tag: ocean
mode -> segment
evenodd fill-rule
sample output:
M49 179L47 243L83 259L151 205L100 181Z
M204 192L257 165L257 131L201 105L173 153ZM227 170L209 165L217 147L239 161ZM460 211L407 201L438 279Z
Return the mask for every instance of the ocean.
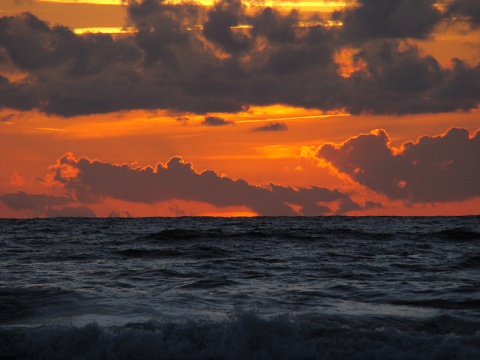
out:
M241 218L191 217L171 218L108 218L0 219L0 359L480 359L480 216L465 217L263 217Z

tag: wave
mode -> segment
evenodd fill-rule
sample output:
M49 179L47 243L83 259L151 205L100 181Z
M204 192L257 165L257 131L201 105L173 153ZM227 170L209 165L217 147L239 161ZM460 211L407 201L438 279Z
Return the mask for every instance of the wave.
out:
M31 287L20 287L0 288L0 324L15 319L27 318L35 314L38 309L46 307L59 307L74 302L75 295L73 292L54 287L33 286Z
M352 239L379 241L386 241L402 239L425 238L445 240L460 242L465 241L480 240L480 232L466 228L458 227L429 232L423 232L415 229L398 231L393 233L385 229L380 229L372 228L367 230L344 228L346 227L318 228L311 229L293 228L287 230L267 228L263 229L248 229L240 230L235 232L227 231L221 228L211 228L204 230L174 229L162 230L158 232L143 234L141 239L166 242L170 241L207 240L217 240L221 239L238 240L251 240L274 239L288 241L312 241L323 240L321 241Z
M454 327L448 325L445 332L437 330L452 322L459 325L453 318L444 316L412 324L399 321L347 321L339 317L326 317L318 319L297 319L286 316L265 319L250 311L224 321L191 321L183 323L162 323L153 321L106 327L91 323L82 327L68 326L44 326L32 328L0 328L0 359L64 359L68 358L85 359L273 359L475 359L480 357L480 334L471 331L469 323ZM455 333L456 328L465 329L469 329L461 334Z
M189 289L212 289L235 285L238 284L237 282L229 279L225 277L220 277L222 278L210 278L198 280L194 281L182 286L182 288Z
M391 302L393 305L398 305L429 308L432 309L455 310L480 310L480 300L476 298L468 299L470 298L465 298L461 300L443 299L438 298L436 299L422 299L414 300L416 299L406 300L396 300Z
M463 261L459 264L458 263L458 268L461 269L475 269L480 268L480 254L474 254L476 255L469 256Z
M448 240L455 241L461 241L480 240L480 232L460 227L455 228L447 229L436 232L432 234L433 236Z
M123 257L130 258L160 258L185 257L199 259L211 259L228 256L229 252L218 247L206 245L200 245L198 246L193 246L189 248L177 249L170 249L172 248L162 249L140 248L139 247L133 248L128 248L116 251L117 254Z
M267 231L255 230L250 230L235 232L226 232L221 228L212 228L204 230L200 229L195 230L176 228L150 233L145 235L144 238L148 240L168 242L166 241L174 241L204 239L206 240L211 239L235 238L239 239L244 238L256 239L263 238L268 238L272 237L272 233Z
M129 249L118 250L117 253L123 257L136 258L146 258L150 257L154 258L175 257L183 255L182 251L171 249L156 249L134 248L127 248Z
M272 239L298 241L308 241L350 238L358 238L365 239L382 240L391 238L394 234L367 232L342 228L324 229L315 229L311 230L299 229L281 230L269 228L261 229L246 229L233 232L224 230L220 228L212 228L207 230L169 229L143 235L141 239L166 242L170 241L207 240L229 239L236 240L253 240Z
M172 240L178 241L179 240L190 240L199 238L202 235L201 232L194 230L182 229L170 229L162 230L158 232L150 233L145 236L146 239L155 240L165 241Z

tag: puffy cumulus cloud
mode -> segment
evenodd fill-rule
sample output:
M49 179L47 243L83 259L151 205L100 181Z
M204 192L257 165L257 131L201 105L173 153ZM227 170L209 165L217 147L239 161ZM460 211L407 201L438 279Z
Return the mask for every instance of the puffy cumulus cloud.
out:
M220 0L209 8L196 3L186 2L175 4L160 0L131 0L126 3L127 25L135 29L131 35L86 34L80 35L65 27L50 25L30 14L0 17L0 69L7 69L0 76L0 107L22 110L37 109L45 113L68 116L138 109L162 109L200 114L244 111L250 106L278 104L325 110L346 109L355 113L407 113L438 112L476 108L480 101L479 89L480 65L472 66L458 60L453 68L441 67L434 58L422 55L405 39L426 37L440 17L439 11L430 0L384 1L362 0L358 7L350 7L336 15L342 19L344 27L327 27L316 21L305 27L298 12L282 13L271 7L260 7L248 14L240 0ZM356 47L356 61L365 64L343 76L334 55L350 46ZM15 80L7 75L8 71L25 74L24 78Z
M320 147L317 152L317 156L324 158L339 171L348 175L354 180L379 193L385 194L392 199L398 199L413 203L458 201L480 196L480 130L471 136L467 129L451 128L447 133L439 136L423 136L416 142L405 142L400 149L393 149L386 131L376 130L369 134L363 134L349 139L341 144L327 144Z
M78 159L67 153L52 168L55 180L63 183L68 192L81 203L85 204L97 202L104 198L112 198L132 202L151 204L171 200L197 201L211 204L218 207L245 206L260 215L320 215L336 213L343 214L352 210L360 210L365 208L353 201L348 195L335 190L316 187L296 189L272 184L262 187L249 184L243 180L236 180L226 177L221 177L209 170L199 173L194 170L191 163L187 163L178 157L171 158L166 164L159 164L154 168L150 167L134 169L126 165L116 165L82 158ZM76 169L76 176L65 176L64 166ZM331 209L332 203L339 209ZM293 208L300 208L298 213Z
M208 18L203 27L203 35L209 40L219 45L225 51L233 54L248 50L252 45L251 38L240 32L235 32L232 28L241 24L241 22L245 17L245 8L241 0L224 0L215 3L212 9L208 13Z
M346 109L352 113L360 113L364 112L394 114L441 112L453 111L458 109L467 110L477 107L480 99L480 64L472 68L459 59L453 61L453 67L449 69L442 68L436 59L431 56L422 56L417 47L407 42L393 40L389 41L372 42L365 46L362 51L355 55L355 60L364 62L365 67L354 73L345 81L344 94L349 97L345 103Z
M254 131L259 132L263 132L282 131L287 131L288 129L286 124L282 122L270 122L272 123L265 124L257 127L252 130Z
M202 122L202 125L211 126L223 126L233 124L233 122L231 121L226 120L220 117L214 116L206 116Z
M442 18L442 14L435 5L436 0L404 0L400 1L396 0L358 0L356 7L349 7L342 11L336 13L335 17L343 21L342 33L345 41L364 41L369 39L382 38L422 38L427 36L431 32L433 28Z

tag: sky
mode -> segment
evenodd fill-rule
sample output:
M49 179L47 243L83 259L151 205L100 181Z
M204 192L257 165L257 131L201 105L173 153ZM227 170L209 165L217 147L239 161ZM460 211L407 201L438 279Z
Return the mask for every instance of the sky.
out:
M0 13L0 218L18 218L72 216L122 217L173 216L464 215L480 214L480 1L472 0L249 1L233 0L190 2L151 0L1 0Z

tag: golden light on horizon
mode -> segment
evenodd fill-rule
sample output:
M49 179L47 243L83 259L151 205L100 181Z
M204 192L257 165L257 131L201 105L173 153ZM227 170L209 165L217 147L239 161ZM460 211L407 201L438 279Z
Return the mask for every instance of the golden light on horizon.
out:
M129 27L88 27L84 28L77 28L73 29L73 32L78 35L83 35L92 33L111 34L129 34L133 33L136 29Z
M105 5L113 5L117 6L120 5L124 5L128 2L125 0L34 0L35 2L42 3L40 2L48 3L69 4L86 4Z
M29 194L31 201L43 201L39 194L63 196L71 190L45 178L46 169L69 153L76 159L98 159L105 167L126 164L134 170L180 158L195 171L247 182L248 186L269 188L269 184L296 189L319 188L337 190L362 205L355 213L345 209L345 214L464 214L461 204L468 202L469 210L479 206L480 196L476 193L446 198L439 195L425 200L421 197L409 208L411 180L401 176L392 183L401 194L393 194L359 177L355 169L363 170L382 184L385 171L375 156L386 150L392 169L403 154L403 145L419 152L424 145L418 139L439 139L454 127L453 133L478 136L480 107L476 83L480 58L478 47L480 32L473 18L455 22L443 15L431 21L422 17L418 30L396 32L387 25L373 29L369 26L395 12L407 25L418 20L412 15L415 11L438 14L432 3L425 7L394 4L379 12L377 3L369 1L282 1L242 0L242 8L229 9L230 1L203 0L195 3L205 7L217 3L219 8L195 8L191 17L175 6L180 0L155 0L155 10L140 5L146 0L1 0L4 30L0 52L5 61L0 73L0 143L3 150L0 171L0 211L9 216L36 216L48 213L23 211L20 194ZM87 206L100 216L107 216L112 209L137 216L172 216L193 215L256 216L248 207L221 207L211 197L204 203L194 202L195 195L153 204L110 198L106 194ZM461 179L475 179L478 148L461 147L469 141L458 138L449 151L458 150L472 163L451 174ZM2 194L18 194L12 207L1 200ZM342 144L357 144L351 159ZM384 208L363 207L370 200L383 204ZM129 3L141 7L132 17L127 8ZM69 180L77 175L63 168L62 178ZM429 163L433 163L436 150L426 149ZM348 16L332 16L332 10L347 10ZM358 162L372 158L372 170ZM448 157L439 162L442 171L447 171ZM348 10L362 4L366 13ZM215 196L215 188L206 187L210 195ZM203 30L205 23L213 29L212 33ZM275 10L262 12L266 6L274 6ZM438 211L426 202L438 203ZM245 204L239 200L226 205ZM228 20L231 11L236 20Z
M307 7L330 8L339 8L349 6L349 1L324 1L320 0L306 1L305 0L301 1L273 1L262 1L257 3L248 1L245 2L253 7L258 5L265 6L296 7ZM111 5L119 6L120 5L127 5L129 1L127 0L33 0L36 2L67 4L80 4ZM213 0L199 0L197 2L203 5L212 5L217 1ZM165 2L169 3L181 3L181 0L174 0Z

